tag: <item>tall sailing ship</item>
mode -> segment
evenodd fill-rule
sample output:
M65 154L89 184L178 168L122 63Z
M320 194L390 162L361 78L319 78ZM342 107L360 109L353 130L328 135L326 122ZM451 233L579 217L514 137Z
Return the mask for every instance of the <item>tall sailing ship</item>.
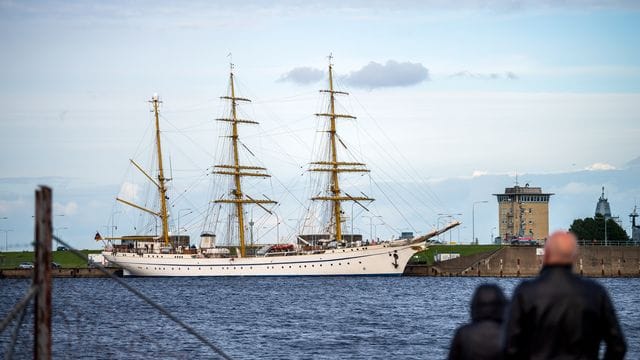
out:
M228 124L229 133L225 136L230 142L230 153L225 162L214 166L214 174L229 178L230 187L224 196L211 202L228 208L229 214L227 233L237 238L238 249L233 254L228 247L216 245L216 233L207 231L201 234L200 245L197 249L190 245L189 237L169 234L169 218L167 206L167 188L163 168L160 132L159 98L155 94L151 101L154 113L157 166L157 178L153 177L132 159L132 164L158 189L160 211L155 211L121 198L116 198L119 202L150 214L162 222L162 234L158 236L130 236L106 238L109 242L103 253L105 260L112 264L123 268L125 276L290 276L347 275L401 275L410 258L417 252L425 249L428 240L457 226L460 222L453 222L444 227L419 236L377 243L362 242L361 237L345 233L344 228L343 202L351 202L365 208L364 204L375 200L365 195L352 197L340 187L342 177L348 173L368 172L366 164L355 161L344 161L339 157L338 144L343 142L338 136L337 122L342 119L355 119L354 116L336 112L336 96L349 94L334 89L333 66L330 60L328 68L328 89L319 91L329 99L327 111L315 114L325 120L326 146L324 157L311 163L309 169L311 173L324 174L325 184L321 192L310 199L314 202L320 202L328 212L321 233L295 235L296 243L265 246L253 254L248 254L246 240L246 206L253 205L270 214L276 201L251 195L245 192L243 185L246 177L261 178L269 177L266 168L243 163L240 154L240 126L258 123L238 116L238 103L251 101L236 95L233 64L229 76L229 93L221 98L230 103L229 116L217 120Z

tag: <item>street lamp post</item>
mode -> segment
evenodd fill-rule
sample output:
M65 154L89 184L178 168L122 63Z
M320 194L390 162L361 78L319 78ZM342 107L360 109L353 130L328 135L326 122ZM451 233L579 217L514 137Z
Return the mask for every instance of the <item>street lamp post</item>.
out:
M190 211L187 215L193 212L190 210L192 209L188 208L178 209L177 226L177 232L178 238L180 235L180 230L181 232L180 225L180 220L181 212L185 210Z
M448 217L452 217L451 216L450 214L436 214L438 215L436 223L436 230L439 230L440 226L440 219L444 217L444 218ZM440 243L441 241L441 234L438 234L437 238Z
M607 232L607 217L606 215L603 217L604 221L604 245L606 246L608 245Z
M484 200L482 201L477 201L473 202L472 207L472 243L475 243L477 246L477 240L475 236L475 207L477 204L484 203L488 203L488 201Z
M462 214L460 213L450 213L452 214L446 213L440 213L442 214L438 214L436 227L439 229L440 223L440 219L443 218L452 218L455 216L462 216ZM449 243L451 243L451 238L452 236L450 231L450 236ZM440 240L440 235L438 235L438 240ZM446 242L446 237L445 240Z
M106 229L107 233L109 231L111 231L111 239L113 239L114 235L114 230L118 228L117 227L116 225L103 225L102 227Z
M5 253L7 250L8 236L8 232L13 230L0 230L5 232ZM8 220L8 217L4 216L6 217L0 217L0 220Z
M370 222L370 241L374 242L373 241L373 218L381 218L381 216L375 215L365 215L362 217L366 217L369 218Z
M9 251L8 250L8 232L14 231L11 229L0 229L0 231L4 232L5 234L5 252Z

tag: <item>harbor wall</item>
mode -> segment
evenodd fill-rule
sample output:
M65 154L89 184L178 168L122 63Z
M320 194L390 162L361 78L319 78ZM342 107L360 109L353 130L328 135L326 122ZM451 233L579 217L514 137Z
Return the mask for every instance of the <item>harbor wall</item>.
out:
M51 269L51 276L54 278L94 278L109 277L99 270L94 268L62 268L60 269ZM32 278L33 274L33 269L0 269L0 279L5 278ZM122 269L118 268L107 268L108 272L117 276L122 277Z
M477 276L500 277L529 277L537 275L542 266L542 254L537 247L529 247L507 246L496 251L458 258L429 265L407 265L404 274L410 276ZM640 277L640 247L604 246L581 246L574 268L575 272L584 276L593 277Z

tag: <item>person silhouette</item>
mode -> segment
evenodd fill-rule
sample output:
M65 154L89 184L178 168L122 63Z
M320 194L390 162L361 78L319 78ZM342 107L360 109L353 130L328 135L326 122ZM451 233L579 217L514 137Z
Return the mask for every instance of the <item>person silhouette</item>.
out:
M503 317L507 301L500 287L494 284L482 284L476 288L471 303L471 322L458 328L451 343L448 359L453 360L464 360L468 359L481 360L488 360L501 359L502 354L500 340Z
M550 235L545 244L543 259L543 266L538 277L532 280L522 282L515 290L506 316L503 347L505 359L598 359L600 344L604 341L606 345L605 359L623 359L626 351L626 344L611 301L604 287L597 282L579 277L571 271L577 255L577 243L575 235L566 231L557 231Z

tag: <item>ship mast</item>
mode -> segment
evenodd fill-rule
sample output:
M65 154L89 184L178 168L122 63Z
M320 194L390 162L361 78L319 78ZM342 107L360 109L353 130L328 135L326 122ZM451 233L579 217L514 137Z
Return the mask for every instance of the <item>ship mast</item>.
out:
M169 246L169 236L168 221L166 188L165 183L167 179L164 176L162 157L161 142L159 122L159 105L161 102L156 94L155 94L150 102L153 104L155 121L156 133L157 156L158 160L158 185L161 207L160 216L162 221L163 237L164 245Z
M130 160L133 165L141 172L158 188L158 192L160 199L160 203L161 207L160 212L156 212L125 200L118 198L115 199L120 202L146 212L161 218L162 224L162 235L164 246L169 246L169 231L167 205L167 193L166 182L169 180L164 177L162 157L159 117L159 106L162 102L156 93L152 98L149 102L152 103L155 121L156 148L158 161L158 172L157 181L151 177L148 173L143 170L141 166L131 159Z
M244 216L243 204L255 204L261 207L270 214L272 212L261 204L272 204L277 202L267 199L255 199L243 193L242 188L242 177L252 176L255 177L269 177L270 175L266 173L266 168L254 166L240 165L239 150L238 146L239 140L238 124L259 124L255 121L237 118L237 106L238 102L250 102L248 98L237 97L235 91L233 64L230 64L230 74L229 78L230 86L230 95L220 97L231 102L231 110L230 117L215 119L219 121L231 123L231 135L227 136L231 139L232 151L233 155L232 164L225 164L215 165L214 174L233 176L235 189L231 189L231 198L215 200L215 203L220 203L235 204L236 213L241 256L245 258L246 254Z
M340 118L355 119L356 117L346 114L342 114L336 113L335 100L335 94L348 95L348 93L334 90L332 57L330 54L329 59L328 73L329 75L329 90L320 90L320 92L329 94L330 102L328 112L315 114L316 116L329 118L329 130L327 130L329 137L329 161L320 161L310 163L315 166L310 168L309 171L322 172L330 172L329 196L316 196L311 200L330 201L332 205L331 215L333 226L333 231L336 241L343 241L342 230L342 216L341 203L347 201L372 201L375 200L366 196L358 197L351 196L341 191L339 174L342 172L370 172L365 168L366 164L357 162L343 162L338 160L337 140L346 148L344 144L337 134L336 119Z

